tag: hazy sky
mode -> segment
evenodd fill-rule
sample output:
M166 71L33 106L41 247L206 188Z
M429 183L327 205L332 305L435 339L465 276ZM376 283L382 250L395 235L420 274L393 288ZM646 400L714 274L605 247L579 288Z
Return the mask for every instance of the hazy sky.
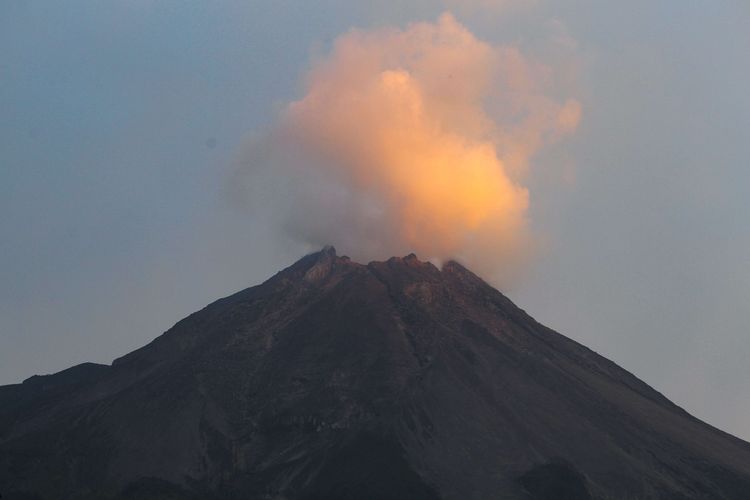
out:
M750 91L750 9L745 2L480 0L422 1L373 6L361 1L159 2L146 0L38 2L8 0L0 3L0 383L16 383L36 373L50 373L84 361L108 362L152 339L183 317L219 297L257 283L309 250L279 234L260 213L230 196L232 173L244 159L243 146L272 123L285 102L299 98L311 56L327 52L333 39L351 28L405 27L410 21L434 21L447 8L481 40L541 50L540 40L558 37L576 54L575 92L584 112L577 133L538 155L528 181L532 231L545 243L521 280L504 291L517 303L542 322L621 364L695 415L723 429L750 440Z

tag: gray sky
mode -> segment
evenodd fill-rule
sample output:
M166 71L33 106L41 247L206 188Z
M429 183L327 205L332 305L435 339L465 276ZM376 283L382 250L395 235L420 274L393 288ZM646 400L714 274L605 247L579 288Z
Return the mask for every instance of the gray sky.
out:
M436 19L447 4L428 0L375 7L359 1L178 2L126 1L9 2L0 3L0 381L14 384L33 374L53 372L83 361L107 362L153 339L181 318L217 298L258 283L308 250L284 238L249 209L232 202L227 187L244 142L272 122L283 103L300 96L300 81L312 55L326 49L334 38L355 25L366 28ZM546 244L521 281L506 293L542 322L621 364L694 414L723 429L750 440L750 217L750 63L750 9L743 2L605 1L449 1L458 19L481 39L528 45L562 26L578 45L578 97L584 109L578 133L539 155L530 179L532 229ZM574 182L559 183L558 164L575 165Z

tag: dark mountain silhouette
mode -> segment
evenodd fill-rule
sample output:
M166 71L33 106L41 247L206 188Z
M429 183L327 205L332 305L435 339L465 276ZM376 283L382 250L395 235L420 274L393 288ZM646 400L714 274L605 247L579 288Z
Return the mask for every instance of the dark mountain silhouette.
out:
M454 261L439 269L412 256L364 265L337 256L331 247L302 259L260 285L225 298L184 319L148 345L117 360L111 366L83 364L53 375L32 377L21 384L0 387L0 491L3 499L503 499L750 499L750 445L697 420L631 374L583 346L537 323L500 293Z

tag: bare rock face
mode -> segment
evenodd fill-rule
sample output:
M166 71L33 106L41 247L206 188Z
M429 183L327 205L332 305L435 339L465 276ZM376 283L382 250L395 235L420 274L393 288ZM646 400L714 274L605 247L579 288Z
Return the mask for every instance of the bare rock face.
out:
M741 499L750 497L750 445L695 419L634 376L590 350L541 325L497 291L454 261L441 269L410 256L362 265L340 256L330 247L304 258L262 284L220 300L187 317L150 344L115 361L111 366L88 364L0 388L0 493L4 499L493 499Z

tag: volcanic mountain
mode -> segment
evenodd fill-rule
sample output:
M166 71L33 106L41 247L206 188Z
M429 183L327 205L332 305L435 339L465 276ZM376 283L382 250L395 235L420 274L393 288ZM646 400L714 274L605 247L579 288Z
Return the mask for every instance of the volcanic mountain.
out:
M0 387L0 493L3 499L554 499L750 499L750 445L697 420L631 374L587 348L539 324L499 292L454 261L439 269L411 255L363 265L339 256L329 247L307 256L262 284L217 301L184 319L148 345L106 365L83 364L52 375L32 377L21 384Z

